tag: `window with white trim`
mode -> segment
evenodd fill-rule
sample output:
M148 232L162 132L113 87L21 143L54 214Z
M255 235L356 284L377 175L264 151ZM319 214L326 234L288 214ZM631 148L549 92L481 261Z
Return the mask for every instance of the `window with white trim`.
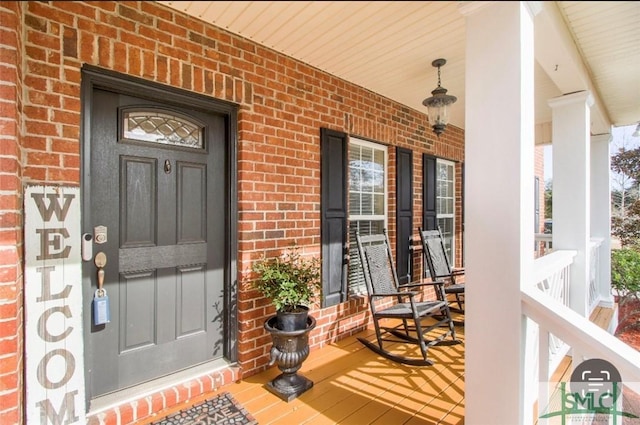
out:
M367 293L359 261L355 236L357 230L362 235L381 234L387 223L387 150L386 146L350 137L348 152L349 162L348 203L349 207L348 216L350 233L349 238L349 291L354 294Z
M436 164L436 215L438 226L442 234L446 249L451 265L455 264L455 251L454 247L455 223L455 163L447 160L437 159Z

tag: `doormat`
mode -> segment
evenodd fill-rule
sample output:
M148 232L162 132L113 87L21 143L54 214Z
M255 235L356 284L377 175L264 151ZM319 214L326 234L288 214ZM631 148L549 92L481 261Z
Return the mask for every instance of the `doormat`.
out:
M152 424L153 425L253 425L258 423L233 397L231 393L225 392L194 406L180 411Z

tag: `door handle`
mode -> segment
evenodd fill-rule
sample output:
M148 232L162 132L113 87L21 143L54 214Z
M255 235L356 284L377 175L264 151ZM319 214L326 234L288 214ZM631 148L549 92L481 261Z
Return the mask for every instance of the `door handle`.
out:
M94 262L97 268L98 268L97 275L98 282L97 283L98 290L101 294L103 291L104 280L105 274L104 267L106 266L107 260L106 254L103 252L98 252L95 257Z
M97 283L98 288L95 292L93 302L93 307L94 325L103 325L110 322L110 314L109 299L106 293L106 290L103 289L105 273L104 268L107 262L107 258L105 252L100 252L94 257L94 262L97 268L98 268L97 275L98 282Z

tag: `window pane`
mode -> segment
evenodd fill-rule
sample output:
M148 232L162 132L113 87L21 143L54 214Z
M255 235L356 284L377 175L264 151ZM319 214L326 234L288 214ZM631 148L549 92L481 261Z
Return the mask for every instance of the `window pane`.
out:
M450 262L452 265L451 261L453 258L452 252L453 254L453 218L438 218L438 225L442 233L446 251Z
M361 210L360 215L373 215L373 197L372 195L367 193L367 194L363 193L362 195L361 193Z
M384 215L385 213L385 205L384 201L385 197L381 194L378 194L374 196L374 207L373 214L376 215Z
M352 192L349 196L349 209L351 212L352 210L354 214L360 215L361 213L360 202L361 202L360 198L361 196L360 194L356 192Z
M385 155L385 151L379 149L374 151L374 162L378 165L380 170L384 171L384 166L385 160L384 162Z
M123 112L123 121L122 126L124 138L133 140L186 147L204 149L203 136L203 127L195 122L190 121L185 117L152 110L129 110Z
M373 167L372 160L373 162L373 150L362 147L361 146L360 152L361 150L361 157L360 159L364 167L369 168L367 169L372 169Z
M373 181L372 190L377 193L383 193L384 191L385 182L384 180L385 174L383 169L379 169L374 172L373 176Z

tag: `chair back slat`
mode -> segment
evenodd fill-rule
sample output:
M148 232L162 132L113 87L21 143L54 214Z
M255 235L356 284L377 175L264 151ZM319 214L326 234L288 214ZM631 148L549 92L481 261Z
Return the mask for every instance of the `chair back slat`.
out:
M365 246L364 248L370 275L373 293L389 293L397 291L397 287L394 282L393 274L387 251L385 244L375 245Z
M421 232L424 242L429 265L431 272L433 278L449 277L451 273L451 269L442 237L438 230L426 230Z
M381 293L386 293L397 292L398 288L398 281L390 246L386 230L381 234L361 236L357 232L356 237L359 255L361 260L366 284L369 295L373 295Z

